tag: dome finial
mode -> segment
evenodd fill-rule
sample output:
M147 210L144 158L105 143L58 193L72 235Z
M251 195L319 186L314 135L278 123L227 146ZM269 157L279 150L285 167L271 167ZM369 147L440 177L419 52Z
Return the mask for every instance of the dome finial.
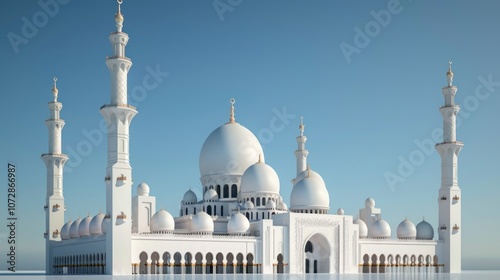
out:
M303 136L304 134L304 130L305 126L303 122L303 116L301 116L300 119L300 123L299 128L300 132L300 136Z
M54 84L54 85L52 89L52 91L54 98L54 102L57 102L58 93L57 84L57 77L55 77L53 78Z
M262 163L262 154L259 153L259 156L258 163Z
M447 77L448 86L452 86L453 80L452 63L452 62L453 61L449 60L449 68L446 75Z
M235 99L233 98L231 98L230 101L231 105L230 110L230 118L229 123L235 123L234 110Z
M115 15L115 20L118 33L119 32L123 31L122 30L124 18L122 14L121 13L121 5L123 1L124 0L117 0L118 6L118 10L116 14Z
M307 167L307 172L308 172L306 177L308 177L306 178L310 177L310 170L311 172L310 164L308 164Z

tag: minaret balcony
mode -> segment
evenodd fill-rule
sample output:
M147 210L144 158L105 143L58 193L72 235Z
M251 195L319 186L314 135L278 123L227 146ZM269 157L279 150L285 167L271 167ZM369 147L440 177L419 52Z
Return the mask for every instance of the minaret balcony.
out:
M438 229L442 230L446 230L447 229L446 225L443 225Z
M454 232L455 231L458 231L460 228L456 223L453 227Z
M457 201L460 200L460 197L457 195L456 194L453 198L453 200Z
M54 212L59 211L61 206L59 204L55 204L54 206L53 204L52 211Z
M53 238L58 238L60 234L59 230L57 228L53 233L53 235L52 233Z
M131 59L127 57L123 56L107 56L106 59L121 59L129 61L131 61Z

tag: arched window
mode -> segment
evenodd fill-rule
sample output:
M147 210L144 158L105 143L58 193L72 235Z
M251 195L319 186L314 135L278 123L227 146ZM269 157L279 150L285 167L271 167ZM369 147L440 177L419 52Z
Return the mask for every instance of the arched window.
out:
M221 191L220 193L221 190L220 185L217 185L216 187L216 191L219 198L221 197Z
M185 211L185 215L188 215L188 208L186 206Z
M250 200L254 205L255 203L253 196Z
M251 220L253 220L253 212L251 212Z
M265 220L265 213L263 211L261 215L263 220L264 218Z
M260 197L257 197L256 200L256 206L260 206Z
M247 218L248 219L250 220L250 216L248 212L246 212L245 215Z
M196 208L193 209L193 214L196 214Z
M311 242L309 240L306 244L305 249L306 254L308 252L313 253L313 246Z
M215 204L214 206L213 210L214 208L213 214L214 212L214 216L217 216L217 207Z
M262 199L262 205L265 206L266 204L266 199L264 196Z
M223 190L223 198L228 198L229 196L229 186L226 184L225 183Z
M212 189L215 187L212 185L211 184L209 188Z
M206 211L208 215L212 215L212 209L211 205L208 205L206 209L208 209Z
M237 196L237 186L238 185L234 184L231 186L231 197L236 198Z
M221 204L220 209L221 214L219 215L224 216L223 206Z

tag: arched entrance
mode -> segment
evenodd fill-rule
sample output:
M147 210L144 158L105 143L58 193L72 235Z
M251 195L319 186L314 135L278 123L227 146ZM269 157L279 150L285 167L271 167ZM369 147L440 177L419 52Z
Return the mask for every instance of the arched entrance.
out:
M306 242L304 246L305 258L305 273L330 273L330 255L331 257L330 245L327 239L323 235L319 234L313 234Z

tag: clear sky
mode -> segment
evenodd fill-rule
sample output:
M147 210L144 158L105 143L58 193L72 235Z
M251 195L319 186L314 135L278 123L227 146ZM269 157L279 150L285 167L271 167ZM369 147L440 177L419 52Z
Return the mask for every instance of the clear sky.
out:
M195 1L125 0L122 9L125 19L123 31L131 36L126 52L134 64L128 76L129 100L139 111L130 128L134 189L141 182L148 182L157 204L177 216L184 191L191 188L201 197L198 163L199 152L206 136L229 119L229 99L235 97L236 120L254 133L263 145L266 161L280 175L282 195L288 205L295 169L294 153L300 116L304 115L309 164L325 179L330 195L330 213L342 207L346 214L356 216L367 197L373 197L395 234L397 226L405 217L417 224L423 217L433 225L437 236L437 192L440 185L440 157L434 150L433 131L442 127L442 119L438 109L443 103L441 88L445 86L448 61L453 59L454 83L459 89L456 100L461 106L457 136L465 145L459 159L459 183L462 189L463 268L500 268L498 202L500 195L499 151L497 145L500 141L500 32L499 1L290 1L239 0ZM39 155L47 152L48 134L44 122L49 116L47 102L51 101L52 77L58 76L59 99L63 104L62 117L66 122L63 132L63 152L71 156L64 172L65 220L96 214L105 207L106 140L99 108L110 100L110 80L104 57L113 53L107 35L115 30L116 1L10 0L0 2L0 73L2 105L0 127L1 197L0 212L1 224L6 223L7 162L14 162L18 168L17 214L19 218L17 233L19 269L44 269L44 210L46 186L46 168ZM1 259L5 259L6 227L0 226Z

